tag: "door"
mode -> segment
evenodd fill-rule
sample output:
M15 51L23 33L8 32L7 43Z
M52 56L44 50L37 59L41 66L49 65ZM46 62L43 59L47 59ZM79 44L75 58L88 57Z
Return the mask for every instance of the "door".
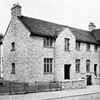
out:
M64 65L64 79L70 79L70 66L72 65Z

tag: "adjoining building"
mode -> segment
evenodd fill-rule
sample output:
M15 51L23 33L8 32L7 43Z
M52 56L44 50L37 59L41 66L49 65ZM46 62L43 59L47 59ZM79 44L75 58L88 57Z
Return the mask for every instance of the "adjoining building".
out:
M91 83L95 85L95 77L99 77L100 73L100 29L94 29L97 27L92 23L90 23L89 27L89 31L78 29L63 25L53 23L33 18L24 16L21 15L21 6L17 3L16 5L15 3L11 9L11 20L8 26L3 42L3 78L6 80L23 82L27 82L32 83L36 81L40 82L43 81L50 82L57 81L61 81L65 80L82 78L88 76L86 75L91 75Z

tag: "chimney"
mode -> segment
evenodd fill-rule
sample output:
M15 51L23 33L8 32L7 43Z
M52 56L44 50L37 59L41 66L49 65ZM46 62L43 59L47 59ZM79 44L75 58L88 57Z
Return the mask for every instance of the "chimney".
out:
M94 23L92 22L91 21L88 27L90 32L94 30L95 28L96 30L96 27Z
M18 4L20 3L16 3L12 5L14 6L11 8L11 18L14 19L18 17L16 16L21 16L21 5Z

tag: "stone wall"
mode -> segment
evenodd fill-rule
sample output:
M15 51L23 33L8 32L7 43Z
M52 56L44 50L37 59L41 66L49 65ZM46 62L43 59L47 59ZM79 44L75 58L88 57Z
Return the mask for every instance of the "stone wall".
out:
M85 81L87 80L83 79L78 79L76 80L68 80L62 81L62 89L72 89L85 88L86 86L86 82Z

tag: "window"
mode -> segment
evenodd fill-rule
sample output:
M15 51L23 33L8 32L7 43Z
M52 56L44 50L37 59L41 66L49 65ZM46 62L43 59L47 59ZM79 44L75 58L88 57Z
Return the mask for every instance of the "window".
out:
M11 51L15 51L15 42L12 42L11 45Z
M80 59L76 59L76 72L80 72Z
M51 58L44 58L44 73L52 73L52 63L53 59Z
M12 70L11 74L15 74L15 63L12 63Z
M90 51L90 44L88 42L86 45L86 50L89 51Z
M90 60L86 60L86 72L90 72Z
M65 39L65 50L69 50L70 48L70 39L66 38Z
M53 43L54 39L50 38L44 38L44 46L47 47L53 47Z
M76 42L76 50L80 50L80 42Z
M98 45L96 43L94 46L94 51L98 51Z

